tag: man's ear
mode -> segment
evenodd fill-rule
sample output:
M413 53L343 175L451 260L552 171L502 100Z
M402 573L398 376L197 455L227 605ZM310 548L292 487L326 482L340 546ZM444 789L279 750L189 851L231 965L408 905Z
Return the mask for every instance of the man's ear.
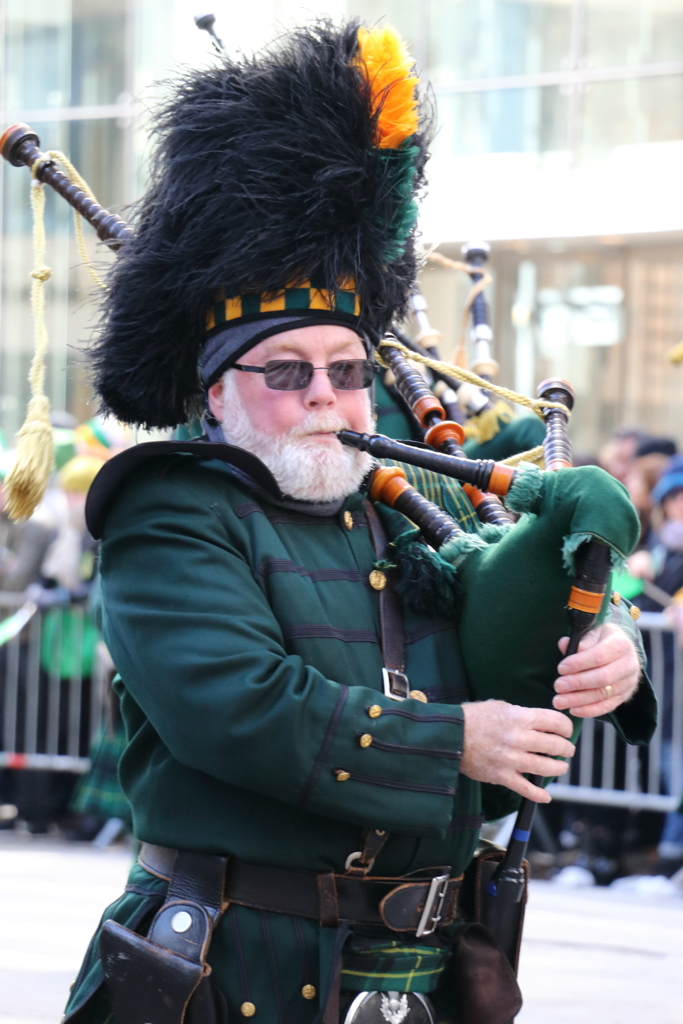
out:
M222 377L208 389L208 403L211 414L221 423L223 422L225 409L224 396L224 381Z

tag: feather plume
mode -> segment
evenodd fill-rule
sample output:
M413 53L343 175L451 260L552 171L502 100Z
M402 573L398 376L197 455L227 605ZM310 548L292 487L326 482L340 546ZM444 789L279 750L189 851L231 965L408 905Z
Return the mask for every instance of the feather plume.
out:
M418 107L416 91L419 80L413 73L414 64L404 42L390 26L376 27L370 30L362 26L358 29L358 64L370 90L371 108L372 115L376 117L375 128L375 143L378 147L395 149L418 130Z
M320 279L333 291L346 279L354 278L365 326L372 335L402 316L418 270L415 243L416 196L423 185L431 123L428 110L417 119L413 80L400 77L398 49L386 42L386 51L394 54L382 74L385 83L377 93L360 70L357 20L338 27L324 19L282 36L273 47L253 57L219 58L214 67L184 70L174 82L170 100L155 118L156 147L149 190L137 206L134 237L122 248L110 272L102 325L91 354L95 385L104 410L123 422L165 428L189 421L202 395L197 368L205 336L206 315L219 293L275 292L308 279ZM385 112L397 126L384 136L411 131L410 142L397 148L378 148L373 142ZM381 51L373 43L366 55ZM403 86L412 97L407 104Z

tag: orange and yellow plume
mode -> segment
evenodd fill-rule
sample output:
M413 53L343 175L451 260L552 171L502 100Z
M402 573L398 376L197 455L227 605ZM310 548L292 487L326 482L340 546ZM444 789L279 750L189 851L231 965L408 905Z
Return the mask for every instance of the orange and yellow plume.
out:
M371 98L371 111L373 115L378 114L376 127L377 135L375 144L380 148L397 148L406 139L416 133L418 126L418 108L416 90L419 80L413 72L414 64L404 42L393 28L387 26L370 29L361 26L358 31L359 48L357 58L360 70L368 84Z

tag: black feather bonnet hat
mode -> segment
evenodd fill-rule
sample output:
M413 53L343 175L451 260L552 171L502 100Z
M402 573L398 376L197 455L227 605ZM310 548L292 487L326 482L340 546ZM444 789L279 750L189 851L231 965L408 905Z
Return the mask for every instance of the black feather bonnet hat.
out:
M369 30L352 21L339 28L324 20L284 35L274 47L252 58L221 58L214 68L185 71L156 120L157 145L149 190L139 204L135 235L122 249L111 272L102 328L92 353L95 383L104 410L125 422L166 429L188 421L203 392L236 359L265 336L303 323L336 322L376 338L403 311L417 272L414 231L430 132L428 116L419 108L413 64L400 38L388 26Z

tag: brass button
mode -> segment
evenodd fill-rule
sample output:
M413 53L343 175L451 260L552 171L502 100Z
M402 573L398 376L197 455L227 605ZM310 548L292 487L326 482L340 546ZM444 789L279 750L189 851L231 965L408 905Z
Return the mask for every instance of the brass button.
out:
M380 705L371 705L367 710L368 715L373 719L380 717L382 713L382 709Z
M631 606L629 610L629 614L634 621L639 619L641 615L641 609L635 606Z
M408 697L424 703L428 703L428 699L424 692L420 690L411 690L408 695Z
M359 741L361 748L366 748L370 746L373 742L373 738L371 734L363 734L359 737Z
M347 530L350 531L354 528L354 523L352 513L348 510L346 510L343 515L344 524ZM313 986L305 986L308 988ZM312 996L306 998L313 998Z
M314 985L307 984L302 987L301 993L304 999L311 1000L315 998L317 993Z
M241 1014L246 1017L251 1017L255 1015L256 1011L255 1005L251 1002L248 1001L241 1004L240 1009Z
M377 591L381 591L385 588L387 581L386 575L380 570L374 569L369 575L369 582L372 588Z
M613 591L611 595L611 600L614 605L618 606L621 602L622 598L620 593Z
M340 782L347 781L350 777L350 773L342 769L336 769L335 772L336 780Z

